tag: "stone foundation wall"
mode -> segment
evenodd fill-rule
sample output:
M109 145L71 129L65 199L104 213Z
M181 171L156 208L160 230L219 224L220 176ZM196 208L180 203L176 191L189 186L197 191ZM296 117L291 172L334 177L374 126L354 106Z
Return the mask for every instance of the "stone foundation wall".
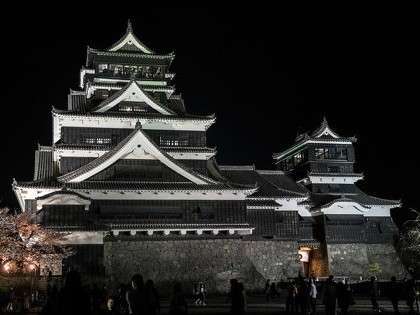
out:
M192 287L192 283L199 281L205 281L210 292L226 292L229 287L229 279L236 278L243 282L248 290L263 290L266 278L278 280L297 276L299 268L297 257L298 243L291 241L227 239L152 240L134 240L109 240L104 242L104 261L106 274L112 282L128 282L132 275L136 273L142 274L145 279L153 279L161 290L170 287L175 280L183 282L188 293Z
M375 274L380 279L389 280L391 276L395 276L398 278L404 277L405 270L397 253L392 244L328 244L327 247L328 251L329 269L331 274L338 276L351 276L355 278L362 276L365 279Z
M153 279L162 292L168 291L174 281L182 281L188 293L192 288L192 284L199 281L205 281L210 292L226 292L229 287L229 279L236 278L243 282L248 290L252 291L261 290L264 286L266 278L275 281L297 276L301 267L297 256L298 243L293 241L265 240L245 240L237 238L199 239L170 239L154 240L130 238L115 238L104 241L104 263L106 276L113 283L129 282L132 275L136 273L142 274L145 279ZM405 271L393 246L389 244L327 244L329 273L339 276L350 276L354 278L362 277L366 278L372 275L370 266L377 264L379 271L374 274L380 279L389 279L392 275L402 277ZM313 261L318 261L322 272L328 272L324 251L319 250L312 253L316 254Z

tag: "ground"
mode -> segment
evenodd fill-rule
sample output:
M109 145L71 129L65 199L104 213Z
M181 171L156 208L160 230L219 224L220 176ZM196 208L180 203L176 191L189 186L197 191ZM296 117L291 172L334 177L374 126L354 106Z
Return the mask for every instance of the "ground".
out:
M274 301L266 303L264 296L250 296L248 299L248 306L247 315L258 314L285 314L285 307L283 299L275 299ZM189 305L189 314L230 314L230 306L226 301L226 297L214 297L207 300L207 306L196 306L191 303ZM349 314L378 314L372 311L370 300L366 299L356 299L356 305L352 306L349 311ZM382 310L381 314L393 314L392 304L388 300L380 299L379 303ZM409 314L405 301L400 301L399 305L400 307L400 314ZM168 301L163 299L161 314L168 314ZM325 314L322 305L317 305L318 310L317 314ZM37 314L36 312L28 314ZM418 310L416 314L419 314Z

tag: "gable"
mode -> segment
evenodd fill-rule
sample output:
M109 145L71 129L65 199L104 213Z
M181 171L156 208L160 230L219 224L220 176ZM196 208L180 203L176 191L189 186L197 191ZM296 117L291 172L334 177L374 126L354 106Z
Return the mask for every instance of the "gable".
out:
M111 150L94 160L67 174L58 177L59 181L64 183L81 182L97 174L112 165L117 161L131 154L136 154L137 150L139 155L142 155L146 153L151 155L169 168L197 185L205 185L216 182L204 176L187 169L167 154L159 149L155 143L141 130L140 126L137 126L133 132Z
M161 114L166 115L174 115L175 113L171 110L157 101L152 98L147 92L143 91L139 85L133 79L122 89L109 97L102 102L95 108L94 107L93 112L101 113L105 112L109 110L115 106L123 102L136 104L140 103L145 104Z

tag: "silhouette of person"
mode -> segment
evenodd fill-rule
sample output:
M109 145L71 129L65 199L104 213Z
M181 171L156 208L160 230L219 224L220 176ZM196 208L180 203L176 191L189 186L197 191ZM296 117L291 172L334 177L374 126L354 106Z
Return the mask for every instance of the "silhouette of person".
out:
M353 297L351 289L348 283L347 279L344 280L344 281L337 284L337 295L338 305L341 311L341 315L346 315L348 311L349 306L351 305L353 301Z
M267 279L265 285L264 292L266 297L266 301L269 302L270 300L270 279Z
M409 312L410 314L414 314L414 304L416 300L416 292L414 279L411 279L407 281L406 288L406 303L409 308Z
M309 282L309 298L310 302L311 314L316 314L316 309L317 295L318 295L315 279L312 277Z
M269 289L269 295L271 299L273 299L280 296L278 290L277 292L276 283L274 282L272 282Z
M128 291L126 295L126 299L128 306L128 311L130 315L139 315L144 313L145 306L144 299L144 285L142 276L138 274L133 275L133 276L131 280L131 284L132 288Z
M205 286L203 282L200 282L199 287L199 293L198 293L199 295L200 305L205 306L206 304L206 290Z
M244 314L245 310L245 301L244 290L243 285L239 283L237 279L231 279L230 281L230 285L231 287L229 297L231 301L231 314L234 315L239 315Z
M298 276L297 287L297 294L296 299L297 307L297 311L301 313L306 315L307 311L307 308L309 292L307 284L302 276Z
M186 315L188 312L188 306L184 295L182 291L182 287L180 282L176 282L173 288L173 292L170 301L169 314L172 315Z
M88 297L84 289L82 288L80 274L74 270L67 273L64 286L61 291L59 297L59 314L71 315L76 314L84 314L90 311L89 308L89 302Z
M394 277L391 277L391 281L388 294L393 307L394 313L395 314L399 314L399 306L398 306L400 294L401 286L397 283L395 275Z
M293 314L297 312L297 308L296 310L297 304L297 300L296 302L297 294L297 289L296 285L294 281L290 281L287 287L286 309L286 313L289 314Z
M149 279L146 283L145 286L145 305L146 303L145 314L148 315L155 315L160 313L160 298L158 293L155 287L153 281Z
M335 283L333 279L334 279L333 275L330 275L324 285L323 292L323 303L325 306L325 311L326 315L335 315L336 311L337 293L336 283Z
M128 290L128 289L127 285L121 283L117 290L117 293L114 299L115 308L117 309L118 313L123 314L128 314L128 305L126 297Z
M377 303L378 293L378 289L376 279L373 275L370 279L370 286L369 293L372 305L373 310L379 312L380 312L380 308L378 302Z

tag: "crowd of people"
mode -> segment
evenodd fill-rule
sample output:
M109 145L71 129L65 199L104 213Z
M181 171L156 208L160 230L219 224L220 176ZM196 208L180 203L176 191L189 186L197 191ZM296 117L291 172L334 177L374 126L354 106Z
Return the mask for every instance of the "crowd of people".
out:
M324 282L317 282L314 277L308 278L298 277L298 280L290 280L287 284L285 290L285 309L287 314L316 314L318 304L324 304L325 314L337 314L337 310L341 315L346 315L351 305L356 304L353 294L353 290L347 278L337 282L332 275ZM395 314L399 314L399 302L404 301L409 308L409 312L414 314L419 305L415 305L417 296L415 284L414 280L407 280L402 283L398 283L395 277L392 277L390 282L385 290L384 295L388 297L392 304L393 308ZM371 277L369 283L368 294L374 313L383 311L378 302L379 292L377 281L375 277ZM276 297L280 296L279 291L285 286L280 283L276 284L267 280L265 287L265 295L268 302Z
M160 313L160 296L152 280L148 280L144 282L143 278L140 274L136 274L132 277L129 285L120 285L114 293L106 288L100 288L94 286L88 290L81 285L80 276L77 272L70 272L67 277L63 288L59 291L53 286L49 287L46 303L42 313L45 314L85 314L100 315L104 314L117 315L156 315ZM187 313L188 305L180 283L176 282L173 286L172 293L170 299L170 315L181 315Z
M63 287L59 288L52 280L48 282L46 298L42 307L41 314L85 314L100 315L104 314L125 315L159 315L161 308L161 298L152 280L145 281L140 274L133 275L128 285L121 285L115 290L95 285L89 286L82 286L80 275L77 271L72 271L67 274ZM284 300L286 314L316 314L318 304L324 304L325 314L347 314L350 306L356 304L353 294L353 289L347 278L337 281L331 275L326 281L318 281L314 277L308 278L301 277L285 282L271 282L267 280L264 290L266 301L270 302L275 299ZM381 293L375 277L372 277L364 297L369 297L374 312L382 312L378 296L387 296L392 304L395 314L399 314L399 305L403 300L409 308L409 312L414 314L416 307L418 311L416 286L414 280L398 282L394 276ZM0 308L7 312L15 312L24 311L32 302L38 298L36 294L18 294L12 287L6 300L0 294ZM247 297L244 285L236 279L231 279L228 300L231 306L231 315L244 315L247 310ZM177 282L173 284L169 300L169 315L183 315L188 313L187 297L183 292L182 284ZM204 282L199 282L193 285L192 304L199 306L206 306L207 291Z

